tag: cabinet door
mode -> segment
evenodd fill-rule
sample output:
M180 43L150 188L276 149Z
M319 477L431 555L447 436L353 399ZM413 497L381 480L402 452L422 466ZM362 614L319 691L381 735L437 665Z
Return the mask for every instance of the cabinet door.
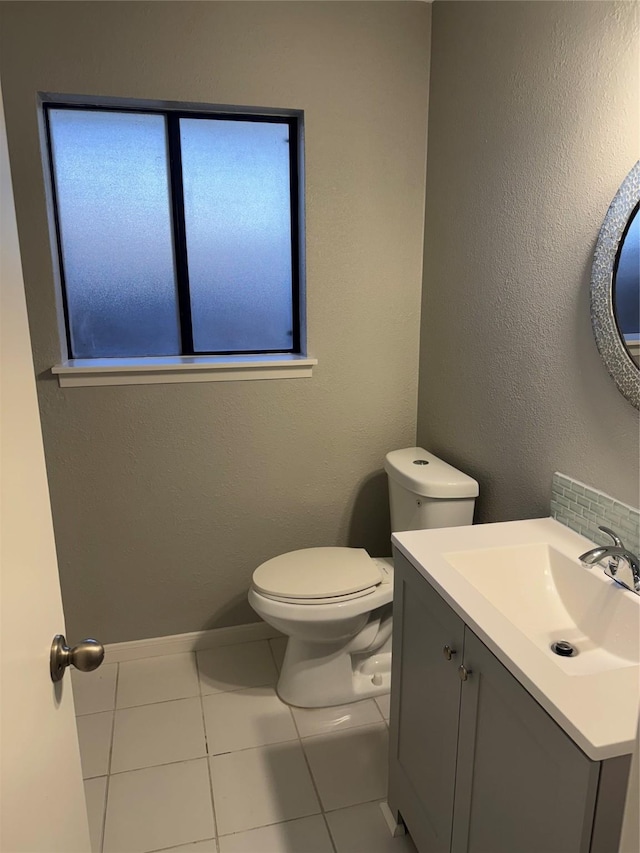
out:
M583 853L589 849L598 778L599 764L591 761L571 740L473 633L466 627L464 662L470 674L462 689L452 853Z
M458 720L461 684L455 671L463 655L464 624L428 583L399 553L395 551L393 661L390 733L390 771L389 806L396 815L401 814L420 853L438 853L450 850L454 795ZM457 653L448 661L443 651L447 645Z

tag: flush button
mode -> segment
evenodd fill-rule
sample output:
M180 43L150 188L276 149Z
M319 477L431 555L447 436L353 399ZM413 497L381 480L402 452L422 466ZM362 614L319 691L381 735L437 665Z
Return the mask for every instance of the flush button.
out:
M413 464L418 465L428 465L429 461L428 460L420 459L415 459L417 460L413 460Z

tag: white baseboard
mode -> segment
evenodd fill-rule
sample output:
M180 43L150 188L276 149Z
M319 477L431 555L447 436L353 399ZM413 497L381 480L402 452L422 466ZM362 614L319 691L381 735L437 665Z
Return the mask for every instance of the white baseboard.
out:
M379 805L388 828L392 837L398 837L406 835L406 828L403 822L397 822L388 805L387 801L382 801Z
M160 637L105 645L105 663L116 663L151 657L182 653L284 636L264 621L243 625Z

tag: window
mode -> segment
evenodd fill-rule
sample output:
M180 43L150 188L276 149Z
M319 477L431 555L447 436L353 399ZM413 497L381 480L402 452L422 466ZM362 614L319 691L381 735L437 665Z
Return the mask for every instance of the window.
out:
M69 357L73 359L131 358L177 356L301 353L298 197L298 117L228 114L46 103L45 112Z

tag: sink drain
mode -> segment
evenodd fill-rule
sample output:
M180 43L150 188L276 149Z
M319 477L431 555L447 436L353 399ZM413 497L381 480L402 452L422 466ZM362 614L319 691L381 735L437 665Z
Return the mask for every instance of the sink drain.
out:
M578 653L572 644L565 640L559 640L551 644L551 650L559 656L568 657L576 656Z

